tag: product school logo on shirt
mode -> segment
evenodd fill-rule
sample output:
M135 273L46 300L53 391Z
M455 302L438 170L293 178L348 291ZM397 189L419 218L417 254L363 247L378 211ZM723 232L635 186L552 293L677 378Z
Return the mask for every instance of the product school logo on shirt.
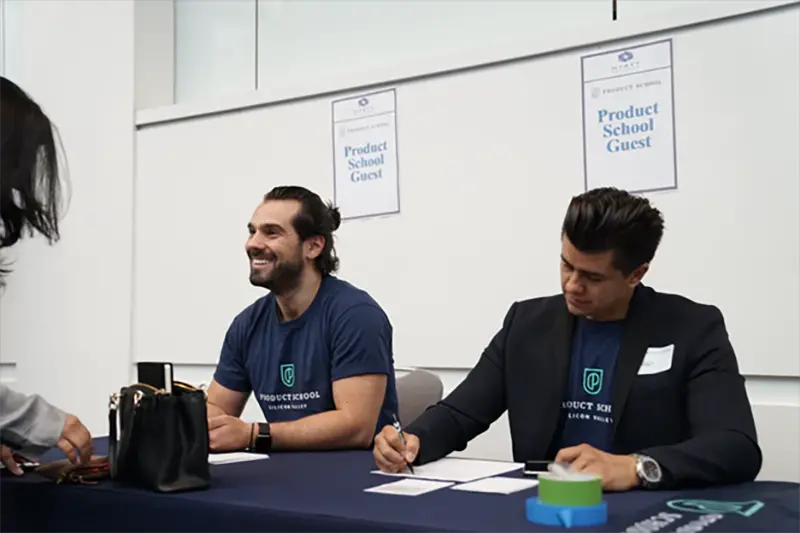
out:
M296 391L290 392L267 393L261 392L257 396L266 409L272 411L301 411L309 409L309 401L318 400L322 398L319 390ZM296 367L294 363L287 363L279 365L279 375L281 383L284 387L291 389L294 388L297 382L296 377Z
M603 383L603 376L604 370L595 368L584 368L582 384L585 393L591 395L597 395L602 391Z
M609 392L603 393L604 369L587 367L583 369L581 384L581 389L575 390L575 396L562 402L562 407L568 411L568 420L583 420L597 422L604 424L612 424L611 415L612 407L607 397Z
M282 364L280 367L280 373L281 381L286 387L290 388L294 386L295 382L295 366L292 362L288 364Z

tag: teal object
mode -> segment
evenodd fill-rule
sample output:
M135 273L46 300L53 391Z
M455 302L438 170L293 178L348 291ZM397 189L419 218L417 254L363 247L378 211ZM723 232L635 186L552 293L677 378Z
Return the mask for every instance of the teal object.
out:
M764 503L760 501L756 500L741 502L733 502L692 499L679 499L667 502L668 507L678 511L699 513L702 514L722 514L733 513L748 517L752 516L764 507Z

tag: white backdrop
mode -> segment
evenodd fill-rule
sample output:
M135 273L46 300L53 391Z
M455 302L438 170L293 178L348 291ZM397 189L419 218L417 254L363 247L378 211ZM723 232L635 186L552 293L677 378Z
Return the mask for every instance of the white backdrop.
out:
M583 190L581 124L580 55L601 49L596 47L400 84L397 88L401 215L343 223L336 242L342 259L341 276L370 291L385 308L395 327L395 353L398 364L454 368L472 367L514 300L558 292L559 226L569 198ZM677 144L678 190L650 195L666 217L667 233L646 283L722 307L743 371L750 375L800 375L798 324L798 253L800 146L798 7L794 7L651 37L673 37ZM248 286L244 246L246 222L263 193L276 184L302 183L330 199L333 183L329 97L143 128L137 134L134 270L133 360L167 358L178 363L216 363L222 337L233 316L262 293Z

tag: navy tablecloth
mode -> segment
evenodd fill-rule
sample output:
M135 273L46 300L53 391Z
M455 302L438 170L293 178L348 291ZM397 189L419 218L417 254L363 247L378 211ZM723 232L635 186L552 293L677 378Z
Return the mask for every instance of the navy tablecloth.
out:
M553 531L525 520L525 499L536 495L536 488L508 495L473 493L443 489L413 497L366 493L362 490L397 479L369 473L374 469L371 452L273 453L268 460L212 466L213 485L209 490L178 494L158 494L139 489L119 486L109 481L93 486L57 485L31 472L20 478L5 474L0 482L0 531L344 531ZM800 485L792 483L760 482L726 487L681 492L643 491L606 495L609 508L609 521L605 526L581 531L624 531L638 523L641 531L655 531L652 526L662 524L658 531L733 531L800 532ZM106 443L99 439L97 449L102 454ZM658 516L673 518L668 525Z

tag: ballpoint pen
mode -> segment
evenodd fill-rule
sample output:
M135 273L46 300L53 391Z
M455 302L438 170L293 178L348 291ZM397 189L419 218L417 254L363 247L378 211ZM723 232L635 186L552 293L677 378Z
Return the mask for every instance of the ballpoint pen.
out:
M392 414L394 421L393 426L398 433L405 447L407 443L401 426L397 416ZM410 463L406 460L406 464L411 474L414 474L414 470Z

